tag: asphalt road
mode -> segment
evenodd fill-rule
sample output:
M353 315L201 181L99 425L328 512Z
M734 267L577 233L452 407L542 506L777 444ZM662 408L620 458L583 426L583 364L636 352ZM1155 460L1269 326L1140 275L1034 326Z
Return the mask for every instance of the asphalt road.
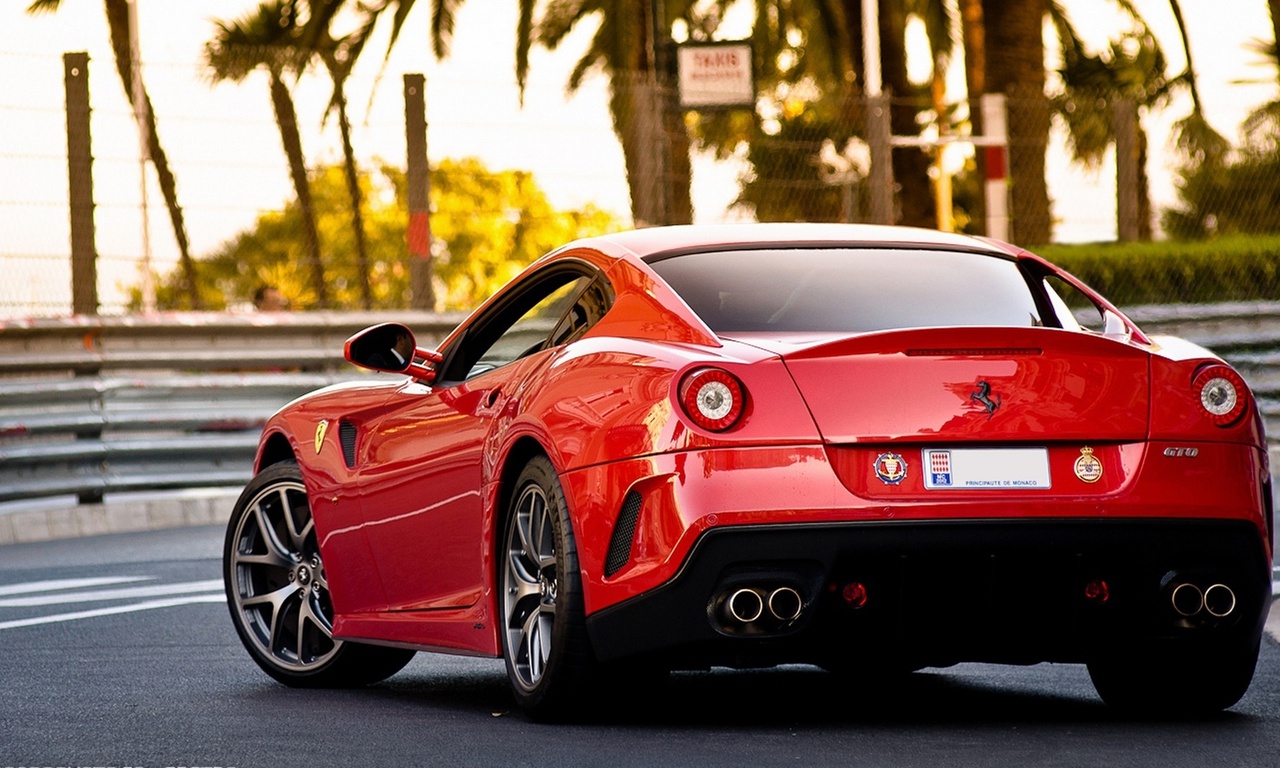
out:
M1280 763L1280 647L1268 636L1253 685L1243 701L1227 713L1207 719L1171 722L1124 720L1113 715L1096 696L1082 666L1044 665L1021 669L977 664L916 673L891 691L849 690L832 676L806 668L676 675L656 700L640 701L623 689L588 723L554 726L533 724L513 710L498 661L420 654L406 669L377 687L352 691L296 691L274 683L254 666L234 635L218 583L221 527L205 527L11 546L0 549L0 766L306 766L763 766L1274 766Z

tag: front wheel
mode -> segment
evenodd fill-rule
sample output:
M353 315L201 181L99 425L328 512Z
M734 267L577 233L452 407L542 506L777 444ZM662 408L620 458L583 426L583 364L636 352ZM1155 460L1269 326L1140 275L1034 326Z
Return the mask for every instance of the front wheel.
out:
M550 461L540 456L531 460L518 476L507 512L505 533L499 563L502 594L503 652L511 688L520 707L534 719L557 719L579 708L595 663L586 632L582 590L576 547L562 490Z
M282 683L299 687L346 687L364 685L382 680L403 668L414 655L412 651L346 642L332 638L333 607L301 473L296 463L284 463L269 467L254 477L236 502L228 526L223 559L224 580L232 620L239 637L254 660L269 675Z

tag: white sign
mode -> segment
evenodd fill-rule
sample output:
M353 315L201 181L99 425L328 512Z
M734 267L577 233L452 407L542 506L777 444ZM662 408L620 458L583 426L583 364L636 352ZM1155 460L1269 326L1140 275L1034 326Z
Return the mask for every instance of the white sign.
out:
M678 47L678 68L681 106L686 109L710 108L753 107L756 99L753 69L752 49L749 42L685 44Z
M1019 490L1052 488L1046 447L1030 448L980 449L926 449L922 451L924 488L932 490Z

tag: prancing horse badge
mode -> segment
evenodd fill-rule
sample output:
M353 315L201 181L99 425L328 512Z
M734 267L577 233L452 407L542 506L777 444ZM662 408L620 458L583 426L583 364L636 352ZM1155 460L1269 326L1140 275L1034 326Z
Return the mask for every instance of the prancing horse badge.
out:
M991 397L991 385L986 380L980 380L976 383L977 389L972 392L969 399L981 405L985 409L989 421L993 416L1002 403L1002 399L1000 395L996 395L994 401Z
M329 420L321 420L317 425L315 435L314 444L315 452L319 455L329 426Z

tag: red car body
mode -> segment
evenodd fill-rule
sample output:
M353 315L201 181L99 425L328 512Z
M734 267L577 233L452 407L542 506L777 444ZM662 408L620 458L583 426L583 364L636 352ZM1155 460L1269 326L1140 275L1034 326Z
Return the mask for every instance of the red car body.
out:
M1259 412L1242 380L1215 355L1183 340L1147 337L1106 300L1036 256L1007 244L918 230L837 225L747 225L639 230L575 242L539 260L472 315L433 352L410 345L404 361L373 363L358 336L348 343L349 360L407 375L333 387L302 398L273 416L263 434L256 469L297 462L329 594L321 605L334 641L500 657L527 619L503 600L507 529L521 472L535 456L549 463L560 489L577 560L580 605L582 664L641 661L666 668L808 662L854 673L879 666L909 669L967 661L1088 663L1104 699L1119 704L1229 707L1247 688L1270 595L1271 521L1268 455ZM947 277L913 272L915 253L927 264L990 264L1025 281L1032 318L1021 326L950 324L844 330L765 327L781 314L874 303L877 297L816 298L830 287L820 276L784 302L755 286L741 295L709 285L765 251L795 259L795 270L834 254L874 252L867 269L906 292ZM541 345L494 366L468 357L511 324L521 294L558 271L594 286L598 316L576 321L571 308ZM1077 327L1062 303L1042 293L1046 281L1072 292L1101 322L1097 332ZM267 587L249 587L231 563L227 587L242 605ZM722 266L679 277L673 270L702 257ZM1225 385L1234 393L1227 414L1209 411ZM696 415L702 395L710 398L710 427ZM1188 684L1161 682L1189 665ZM708 369L726 383L689 382ZM779 302L763 321L759 303Z

